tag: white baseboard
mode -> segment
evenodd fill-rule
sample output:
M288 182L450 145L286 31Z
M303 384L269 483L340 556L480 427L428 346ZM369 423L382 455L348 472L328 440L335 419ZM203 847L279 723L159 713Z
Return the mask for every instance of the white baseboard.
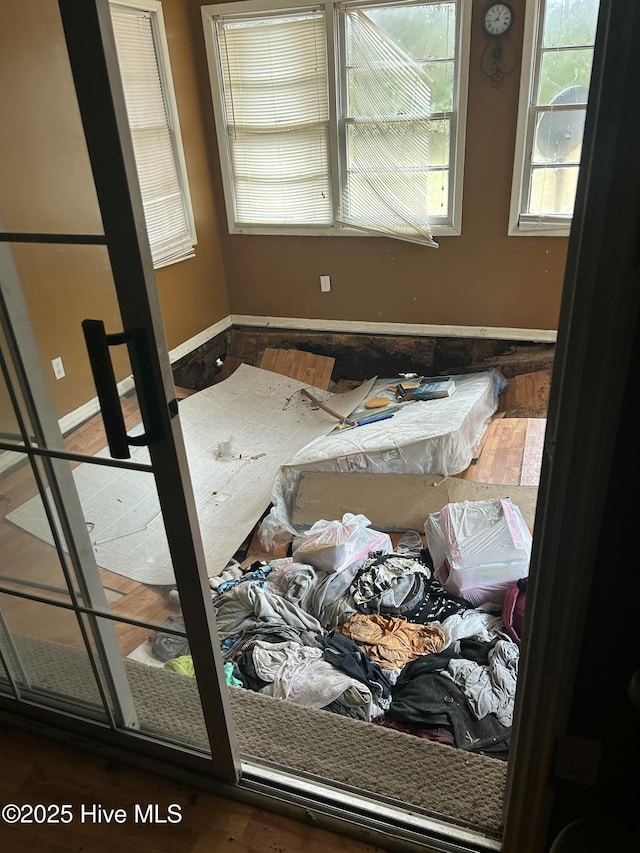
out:
M519 328L390 323L359 321L296 318L249 315L230 315L233 326L251 326L260 328L289 329L311 331L346 333L359 333L385 335L400 335L434 337L458 337L544 343L556 343L557 330L523 329Z
M229 314L227 317L219 321L173 349L169 353L170 361L172 364L194 351L213 338L225 331L233 325L232 317Z

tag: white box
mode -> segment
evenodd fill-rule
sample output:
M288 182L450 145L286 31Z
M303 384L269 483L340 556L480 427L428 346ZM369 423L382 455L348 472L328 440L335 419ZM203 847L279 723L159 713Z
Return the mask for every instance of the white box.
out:
M532 537L519 509L509 498L492 500L449 503L439 512L430 514L425 523L425 534L437 577L447 591L465 598L475 605L488 601L500 602L508 585L514 581L527 576L531 551Z

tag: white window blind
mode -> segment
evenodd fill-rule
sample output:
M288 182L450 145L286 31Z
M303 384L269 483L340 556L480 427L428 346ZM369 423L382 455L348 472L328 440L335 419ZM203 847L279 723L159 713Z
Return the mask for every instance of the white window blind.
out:
M148 11L112 5L111 14L144 211L147 230L154 266L159 267L193 256L195 239L185 172L180 161L175 133L177 118L170 115L166 86L168 68L161 68L160 59L152 15Z
M403 51L360 9L346 9L346 55L348 74L347 86L349 117L346 123L346 181L342 196L341 220L349 225L433 246L437 245L431 234L427 197L429 156L430 78L427 71Z
M224 110L235 196L237 223L330 223L332 216L331 190L328 165L328 138L329 116L327 81L327 60L323 12L293 13L277 16L218 21L217 30L224 90Z
M235 0L201 7L229 228L231 233L332 235L365 232L436 246L433 234L460 234L469 38L471 6L462 0L424 0L420 2L353 2L290 0Z

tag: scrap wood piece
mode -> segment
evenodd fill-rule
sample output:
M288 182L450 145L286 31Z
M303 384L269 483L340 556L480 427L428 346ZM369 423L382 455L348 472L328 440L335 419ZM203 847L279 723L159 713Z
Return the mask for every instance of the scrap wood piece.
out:
M507 417L524 418L546 418L549 399L551 376L551 368L524 374L519 374L509 379L507 386L499 395L499 410L504 411Z
M519 507L529 528L533 528L538 489L534 486L516 485L470 481L457 476L445 477L440 475L416 474L306 472L301 475L292 512L292 523L296 529L306 529L319 519L339 519L347 512L364 514L375 528L389 532L413 529L423 534L425 520L430 513L440 511L447 503L468 500L484 500L508 497Z
M304 351L289 349L266 348L259 365L261 369L272 371L309 384L323 390L328 390L335 362L334 358L318 355Z

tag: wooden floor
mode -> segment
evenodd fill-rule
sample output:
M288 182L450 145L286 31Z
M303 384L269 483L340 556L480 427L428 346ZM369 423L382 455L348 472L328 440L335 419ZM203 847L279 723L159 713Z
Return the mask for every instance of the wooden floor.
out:
M115 853L262 853L381 853L381 848L238 802L184 786L173 781L87 751L65 745L2 721L0 728L0 805L70 804L73 818L68 824L48 824L10 825L0 819L0 850L4 853ZM174 804L180 808L171 811L181 816L180 824L135 824L134 804L158 804L158 817L167 817L167 806ZM94 823L89 812L85 812L85 823L81 819L83 808L101 806L104 812L122 808L127 819L121 824Z
M185 786L95 754L61 744L3 722L0 728L0 804L70 804L73 820L67 825L34 824L19 826L0 821L0 850L9 853L64 853L79 851L92 853L217 853L223 851L246 853L381 853L381 848ZM460 476L477 481L536 485L539 474L546 413L541 403L548 391L548 374L542 373L512 384L509 398L503 398L470 467ZM51 549L6 521L5 514L33 494L34 484L22 469L0 481L0 549L4 567L31 579L51 579ZM173 610L166 589L150 588L101 569L103 584L116 597L110 605L114 612L134 615L141 619L158 622ZM0 596L2 606L15 630L66 642L78 640L68 616L51 607L52 614L7 596ZM136 825L131 818L134 804L158 804L162 816L171 802L180 806L180 824ZM92 454L105 444L99 421L93 420L75 432L68 445ZM124 808L127 821L121 825L80 821L81 807ZM120 636L122 654L128 654L147 634L123 626Z

